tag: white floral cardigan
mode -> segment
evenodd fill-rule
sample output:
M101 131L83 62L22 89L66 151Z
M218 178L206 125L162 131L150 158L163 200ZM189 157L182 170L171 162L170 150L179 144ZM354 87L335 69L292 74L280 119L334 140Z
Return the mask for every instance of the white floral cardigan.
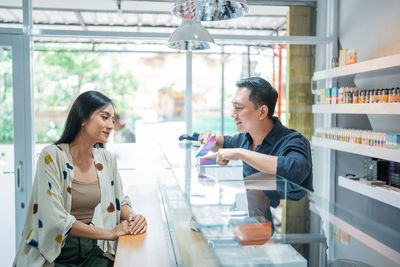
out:
M73 224L77 220L70 214L71 206L71 185L74 178L74 169L68 143L67 144L50 145L43 149L39 157L33 186L24 226L23 235L14 262L13 266L51 266L60 253ZM121 206L126 204L131 206L129 198L124 194L120 177L115 159L109 151L101 148L93 148L93 155L101 189L101 201L95 209L92 222L97 227L112 230L120 221ZM115 246L114 241L98 240L97 245L107 254L115 255Z

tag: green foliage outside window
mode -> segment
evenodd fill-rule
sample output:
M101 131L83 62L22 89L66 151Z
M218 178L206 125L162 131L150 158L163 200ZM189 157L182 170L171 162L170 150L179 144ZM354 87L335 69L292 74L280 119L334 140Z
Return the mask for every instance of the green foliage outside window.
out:
M43 143L53 142L58 139L63 130L67 113L75 98L85 90L97 90L112 98L119 112L131 114L126 98L130 96L138 89L138 83L134 76L127 70L122 68L119 63L118 58L123 56L122 52L118 54L112 53L74 52L37 51L35 53L33 82L34 92L35 121L36 143ZM13 104L12 71L12 56L10 50L2 49L0 55L0 143L13 143Z
M118 111L130 114L129 105L126 100L131 95L137 90L138 83L134 76L127 70L122 68L118 62L119 57L123 57L122 53L67 52L66 52L44 51L35 52L35 71L34 76L36 127L36 143L53 142L62 134L67 113L75 98L81 93L88 90L98 90L111 98L116 106Z
M12 86L12 77L11 73L12 61L12 52L6 48L1 48L0 51L0 119L0 144L8 143L12 143L14 134L13 123L13 117Z

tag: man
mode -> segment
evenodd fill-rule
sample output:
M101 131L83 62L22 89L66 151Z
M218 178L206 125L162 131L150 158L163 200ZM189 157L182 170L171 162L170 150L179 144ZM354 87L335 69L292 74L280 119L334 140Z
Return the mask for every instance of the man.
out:
M122 123L121 120L121 116L118 114L116 114L115 117L114 128L115 126L115 132L114 141L118 143L135 143L136 141L136 137L134 132L127 127L126 127L125 123Z
M233 136L218 136L216 145L213 147L214 154L206 156L207 158L216 157L217 164L224 166L228 164L229 160L243 160L243 176L245 177L257 172L265 172L277 175L295 183L309 190L313 191L312 179L312 162L309 141L302 135L296 131L283 126L278 118L273 116L278 95L275 89L265 80L259 77L251 77L241 80L236 84L238 88L232 100L233 108L231 116L235 121L237 130L239 133ZM204 131L199 136L199 142L204 144L214 133L210 131Z

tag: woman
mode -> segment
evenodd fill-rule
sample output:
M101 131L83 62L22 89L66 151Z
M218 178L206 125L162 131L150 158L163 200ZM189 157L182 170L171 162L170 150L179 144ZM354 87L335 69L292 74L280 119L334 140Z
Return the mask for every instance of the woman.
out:
M96 143L106 143L109 136L114 127L114 107L111 99L96 91L89 91L80 95L74 102L68 115L64 131L60 139L55 144L45 147L39 157L29 206L26 217L22 239L13 266L112 266L115 253L115 241L121 235L142 233L146 231L147 225L145 218L133 211L128 197L123 194L122 185L116 162L111 153L102 148L93 148Z

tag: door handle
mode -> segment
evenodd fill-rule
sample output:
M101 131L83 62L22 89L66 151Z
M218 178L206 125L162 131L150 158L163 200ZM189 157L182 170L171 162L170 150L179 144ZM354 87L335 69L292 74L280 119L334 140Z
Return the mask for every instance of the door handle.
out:
M21 192L23 188L22 187L21 178L22 180L21 175L23 162L21 161L19 161L17 167L17 191L20 192Z

